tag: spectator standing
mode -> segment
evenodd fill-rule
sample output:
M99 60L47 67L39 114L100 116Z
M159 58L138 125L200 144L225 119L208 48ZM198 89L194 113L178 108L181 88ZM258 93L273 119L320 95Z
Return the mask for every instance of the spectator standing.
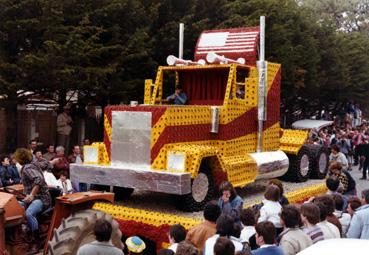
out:
M256 222L254 213L252 209L248 208L247 209L243 209L241 212L240 218L243 228L241 231L240 240L242 244L248 243L251 249L255 249L257 248L255 236L256 233L255 228Z
M56 156L55 149L54 145L50 145L52 144L48 145L47 150L47 151L43 156L46 160L50 161L51 160Z
M200 254L202 254L206 240L210 237L216 234L216 222L221 213L219 206L214 202L210 202L208 203L207 203L204 209L204 215L205 221L198 225L193 227L188 231L186 239L190 241L196 246L199 251Z
M100 254L109 255L124 255L123 251L112 245L110 241L112 232L112 227L111 223L105 220L97 220L94 227L94 234L97 240L87 244L86 244L80 247L77 252L77 255L102 255Z
M273 223L268 221L265 221L258 223L255 228L256 230L256 241L260 248L257 249L252 251L252 255L284 255L284 253L281 247L276 246L275 242L276 243L275 239L276 235L276 231L275 227Z
M344 213L344 198L339 194L335 194L331 196L333 196L333 199L335 203L335 209L334 214L337 218L339 221L342 227L342 237L346 237L346 235L349 225L350 225L351 217L349 213Z
M355 127L361 126L362 112L358 104L353 105L355 106L355 110L354 119L355 123L354 124Z
M169 248L170 249L174 252L176 253L178 244L179 243L184 240L186 239L186 232L185 228L182 225L178 224L174 224L176 225L172 225L169 230L169 234L168 236L170 245Z
M198 252L196 248L190 241L186 240L182 241L178 244L177 249L176 255L198 255Z
M341 152L340 151L339 147L335 144L331 146L331 153L329 157L329 164L331 169L331 165L336 162L341 164L342 168L343 169L347 169L348 165L348 162L346 156Z
M355 166L359 164L359 147L358 147L362 142L362 138L363 138L361 133L356 129L354 129L353 138L352 136L352 141L354 152L354 164Z
M346 158L348 164L347 166L347 170L351 171L352 163L352 153L351 149L352 147L350 139L349 140L347 134L343 134L340 138L337 144L337 145L340 149L340 152L344 154Z
M284 194L284 190L282 182L278 179L273 179L271 180L270 180L269 184L275 185L279 188L280 192L280 196L279 203L282 205L280 206L288 205L289 203L288 199Z
M168 249L162 249L156 254L159 255L175 255L175 254L172 250Z
M67 104L67 106L64 106L63 110L64 110L62 113L58 114L57 119L57 138L58 144L64 147L67 153L69 149L70 137L70 135L72 131L72 125L73 121L70 115L70 108Z
M361 202L359 198L357 197L351 197L348 199L348 203L347 212L350 214L351 218L353 217L354 213L357 209L358 208L361 206Z
M365 189L367 190L362 191L362 206L356 209L356 210L353 216L347 233L347 237L350 238L369 239L369 189Z
M39 236L38 229L39 231L39 226L37 218L37 215L50 206L51 202L51 198L45 181L40 166L36 163L32 161L32 155L30 151L26 149L22 148L16 150L15 157L19 163L23 166L21 173L21 178L24 188L24 193L27 196L23 199L22 203L26 209L26 216L33 241L34 241L30 250L32 252L38 253Z
M233 243L227 238L223 237L219 237L216 241L215 245L214 246L214 255L234 255L235 253L235 248Z
M79 145L75 145L73 148L72 153L68 158L68 161L71 163L75 163L79 164L83 163L83 156Z
M29 148L32 154L34 154L36 149L37 149L38 144L36 139L32 139L29 144Z
M241 197L237 195L237 194L233 186L230 182L226 181L225 181L223 182L222 182L219 188L222 195L219 199L218 201L218 205L221 209L221 213L224 214L228 215L232 217L236 223L239 223L239 216L243 205L243 201Z
M326 210L326 220L334 225L338 228L341 237L342 235L342 225L334 214L335 208L335 203L331 195L323 195L315 198L315 203L322 203L324 206Z
M310 202L302 204L300 213L301 215L301 219L304 226L303 231L308 235L309 235L313 243L324 240L324 235L322 229L317 225L320 221L320 212L319 208L316 204Z
M359 156L364 158L364 161L362 171L362 177L359 179L365 180L367 176L367 172L369 165L369 147L368 138L367 136L364 140L364 143L360 145L359 152Z
M55 164L53 170L53 174L57 177L55 178L59 178L59 176L60 172L64 171L68 173L69 175L69 162L65 156L65 150L63 146L58 146L56 149L56 155L54 159L58 158L58 162Z
M224 214L218 218L216 225L216 229L217 231L215 235L211 237L205 242L205 246L203 255L213 255L214 247L216 240L220 237L224 237L229 239L233 243L235 247L235 251L242 251L243 246L242 246L241 242L237 241L236 238L232 238L232 235L234 231L233 226L234 228L234 221L232 217L228 215Z
M313 202L319 207L320 217L320 222L316 224L319 226L323 233L324 239L340 238L340 232L337 226L327 221L326 216L327 218L327 210L324 204L320 202L319 203Z
M277 234L278 234L283 231L280 221L280 215L282 208L282 207L279 202L280 196L280 189L275 185L269 185L266 190L264 197L265 199L262 201L263 205L260 209L260 216L258 220L259 223L265 221L269 221L273 223L276 228Z
M303 250L313 244L311 239L300 227L301 221L300 214L298 210L295 206L291 205L287 205L283 207L281 214L281 223L284 228L283 232L279 236L280 242L279 240L279 245L283 250L285 255L293 255Z
M0 176L2 184L3 187L21 183L20 182L20 177L17 169L11 163L10 165L10 160L8 156L6 155L2 155L0 158L1 163L0 170Z

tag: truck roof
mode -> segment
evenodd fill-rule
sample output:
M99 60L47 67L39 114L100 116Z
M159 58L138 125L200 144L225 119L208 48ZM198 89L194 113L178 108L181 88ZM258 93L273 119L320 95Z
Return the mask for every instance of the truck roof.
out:
M259 27L243 27L241 28L226 29L212 30L207 30L202 32L197 42L195 50L195 54L194 58L196 62L201 59L206 59L206 55L211 52L213 52L219 55L222 55L227 58L233 59L244 58L247 64L254 66L256 65L258 54L258 41L260 32Z

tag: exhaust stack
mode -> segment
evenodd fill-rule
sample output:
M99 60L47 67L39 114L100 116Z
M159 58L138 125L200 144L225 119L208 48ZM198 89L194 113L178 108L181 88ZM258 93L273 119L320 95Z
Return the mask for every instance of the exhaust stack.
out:
M258 92L258 122L257 145L257 152L263 152L263 123L266 119L266 95L267 91L266 84L266 75L267 69L266 71L265 50L265 16L260 16L260 48L259 61L257 61L258 73L259 73Z

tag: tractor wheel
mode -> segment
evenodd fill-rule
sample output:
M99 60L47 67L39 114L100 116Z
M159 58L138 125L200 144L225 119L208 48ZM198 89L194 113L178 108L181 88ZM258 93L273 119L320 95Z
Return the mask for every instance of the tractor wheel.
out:
M198 211L202 210L207 202L213 199L216 191L215 186L214 179L210 168L206 164L202 164L199 172L196 178L191 181L191 193L184 195L178 196L176 197L177 203L178 208L183 211L187 211L191 212Z
M126 200L131 196L134 191L134 189L133 188L129 188L114 186L113 188L113 192L115 195L115 200L117 201Z
M287 172L283 178L289 181L300 182L302 182L308 180L312 171L311 162L311 153L310 149L306 146L304 145L299 151L297 155L292 155L288 154L290 164Z
M54 229L54 234L53 239L49 241L48 248L48 255L75 255L80 247L85 244L89 243L95 240L94 232L94 228L96 221L100 219L104 219L108 221L112 224L113 229L111 239L113 245L120 249L123 249L123 244L121 240L122 234L119 228L119 224L113 219L111 215L105 213L100 211L90 209L88 210L83 210L79 212L73 214L66 219L63 219L61 224L58 229Z
M312 159L311 163L312 167L312 172L311 174L313 178L322 179L326 177L328 171L329 161L329 153L328 149L323 146L317 145L310 145L309 147L311 151Z

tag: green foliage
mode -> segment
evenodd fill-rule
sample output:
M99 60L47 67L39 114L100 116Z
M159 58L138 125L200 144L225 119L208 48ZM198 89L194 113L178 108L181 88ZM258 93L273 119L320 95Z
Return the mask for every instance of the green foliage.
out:
M208 29L248 26L257 26L260 15L266 15L266 56L268 60L282 63L282 100L289 110L297 103L296 98L302 98L320 105L344 99L353 99L366 103L369 75L367 71L369 63L368 52L368 5L366 0L345 1L341 0L318 1L306 0L107 0L67 0L63 1L51 0L0 0L0 93L20 102L25 98L16 96L20 90L33 92L58 101L62 105L66 103L65 95L68 90L78 91L80 100L86 103L91 102L103 105L124 102L134 99L143 99L143 79L148 78L155 78L156 66L165 64L166 57L170 54L178 55L178 22L185 22L184 58L192 60L196 42L201 31Z

